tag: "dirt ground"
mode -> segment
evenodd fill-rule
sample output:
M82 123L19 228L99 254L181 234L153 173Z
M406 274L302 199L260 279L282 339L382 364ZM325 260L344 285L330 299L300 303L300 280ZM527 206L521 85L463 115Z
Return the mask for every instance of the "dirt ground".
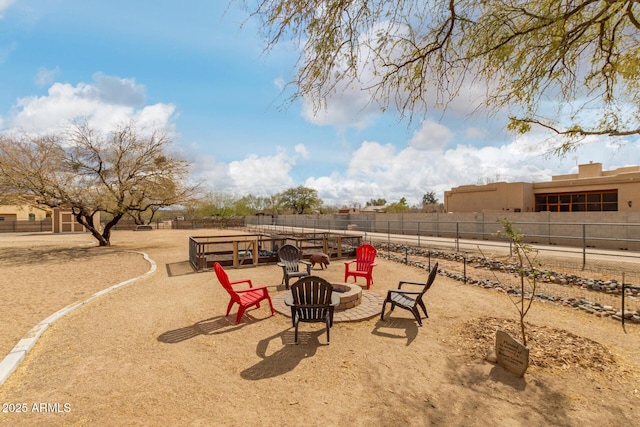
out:
M625 331L618 322L548 303L536 302L527 318L531 365L522 379L484 359L498 329L516 330L518 312L505 294L468 285L438 276L425 301L430 315L419 328L409 312L397 309L382 322L379 317L357 322L334 323L329 346L321 324L301 324L299 345L294 344L290 318L278 313L271 317L267 306L248 311L240 325L235 325L235 308L226 319L227 296L212 272L193 273L188 265L188 238L194 231L156 230L152 231L115 231L110 248L97 248L89 235L0 235L0 359L35 325L56 311L122 281L146 273L150 266L137 251L146 252L157 264L157 272L81 306L51 326L0 389L0 426L92 425L277 426L300 425L409 426L530 426L534 425L579 426L636 425L640 414L640 326L627 324ZM426 271L379 258L371 291L383 295L400 280L426 280ZM282 292L280 267L273 265L227 271L231 279L250 277L256 285L267 284L272 295ZM314 273L331 281L343 281L344 265L336 259L324 272L317 265ZM197 235L215 235L215 230L198 231Z

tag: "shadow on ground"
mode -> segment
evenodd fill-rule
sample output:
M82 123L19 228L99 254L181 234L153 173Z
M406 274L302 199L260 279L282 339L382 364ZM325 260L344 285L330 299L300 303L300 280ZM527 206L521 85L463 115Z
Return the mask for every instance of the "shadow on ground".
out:
M232 332L241 328L255 320L250 316L245 315L243 323L236 324L229 318L222 316L218 316L197 322L192 325L172 330L165 332L158 336L157 340L164 343L171 344L175 344L202 335L214 335Z
M181 261L183 262L170 263L166 264L166 270L169 277L176 277L196 273L196 270L194 269L189 261Z
M0 256L0 266L5 265L11 266L32 265L35 263L63 263L72 261L87 260L108 254L123 251L104 247L94 247L82 248L78 247L68 248L56 248L45 247L41 248L5 248Z
M377 321L371 334L381 337L395 339L407 339L406 345L408 346L417 338L419 327L414 319L407 319L389 318Z
M241 377L248 380L257 380L266 379L282 375L293 370L303 359L314 356L316 354L318 347L326 345L320 342L319 337L325 334L324 328L322 330L311 332L305 332L299 331L298 337L299 343L295 343L293 330L287 330L259 341L256 350L256 354L263 359L240 373ZM270 342L275 339L280 339L282 347L271 354L267 355L267 350Z

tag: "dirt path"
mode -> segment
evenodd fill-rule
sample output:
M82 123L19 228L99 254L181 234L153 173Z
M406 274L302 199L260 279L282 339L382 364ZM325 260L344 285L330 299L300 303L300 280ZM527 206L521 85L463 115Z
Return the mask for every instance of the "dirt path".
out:
M89 236L0 236L3 307L23 306L22 316L1 311L0 348L12 349L16 329L27 330L52 312L96 291L148 270L142 257L113 250L136 250L148 253L159 267L154 275L112 292L69 314L51 327L0 390L2 409L26 408L26 413L0 412L0 425L276 425L468 425L563 425L567 426L633 424L638 420L640 327L628 327L626 334L616 322L549 304L536 304L527 319L540 339L531 341L532 356L538 345L553 346L545 337L571 337L571 345L556 347L567 353L562 362L545 366L531 365L524 378L517 378L483 359L487 330L516 318L517 313L506 295L438 277L426 300L430 317L420 329L409 313L397 309L388 319L334 324L331 345L327 347L322 325L301 325L301 343L295 346L289 317L278 314L271 318L266 307L249 311L241 325L233 324L234 316L224 317L228 298L212 273L190 273L186 267L189 231L157 230L150 232L115 232L111 249L78 246L92 242ZM382 259L374 271L372 291L383 295L401 279L424 280L427 272ZM228 271L231 278L249 277L257 284L269 284L272 295L280 291L281 270L274 265ZM342 281L343 264L335 260L327 270L314 272L332 281ZM29 262L15 262L34 250L43 270L36 271ZM45 292L39 283L46 276L48 296L36 298L29 294ZM54 251L66 257L62 263ZM76 275L87 280L68 280ZM50 412L34 412L43 407Z

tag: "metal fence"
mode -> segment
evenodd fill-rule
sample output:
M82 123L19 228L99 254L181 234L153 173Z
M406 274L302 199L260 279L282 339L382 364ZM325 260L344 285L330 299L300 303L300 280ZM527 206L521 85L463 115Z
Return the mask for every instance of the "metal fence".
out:
M401 242L414 246L427 246L463 252L502 252L511 250L508 239L499 237L497 233L501 228L501 224L494 222L391 220L372 219L368 217L357 218L351 217L343 219L334 215L312 217L304 216L246 217L246 224L254 230L326 231L330 232L355 233L364 235L366 240ZM580 258L583 269L590 259L600 258L604 255L616 258L640 260L640 224L632 223L572 223L526 222L511 221L524 237L524 241L539 250L550 253L571 253Z
M612 230L626 228L627 237L640 231L640 224L579 224L521 223L514 222L536 253L544 273L533 296L543 301L559 303L602 317L608 317L630 323L640 323L640 253L625 249L640 242L636 238L612 236ZM396 221L355 222L352 218L344 221L304 218L274 218L266 222L264 218L247 218L248 228L253 232L270 233L274 232L291 233L329 231L348 235L358 234L363 236L363 240L374 243L379 249L378 255L392 260L429 268L437 257L443 274L470 284L513 292L517 285L514 274L502 274L486 264L486 260L508 260L514 254L510 240L495 236L501 224L487 223ZM531 235L526 232L534 229L550 231ZM615 249L598 249L619 245L626 247ZM566 245L552 244L561 241Z

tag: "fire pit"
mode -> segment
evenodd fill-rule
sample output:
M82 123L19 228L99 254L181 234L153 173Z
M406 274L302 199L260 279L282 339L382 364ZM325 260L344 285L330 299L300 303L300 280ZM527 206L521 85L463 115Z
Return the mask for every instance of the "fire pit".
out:
M362 298L362 288L358 285L354 284L340 283L332 283L333 291L336 294L340 296L340 304L334 310L344 310L355 307L361 304Z

